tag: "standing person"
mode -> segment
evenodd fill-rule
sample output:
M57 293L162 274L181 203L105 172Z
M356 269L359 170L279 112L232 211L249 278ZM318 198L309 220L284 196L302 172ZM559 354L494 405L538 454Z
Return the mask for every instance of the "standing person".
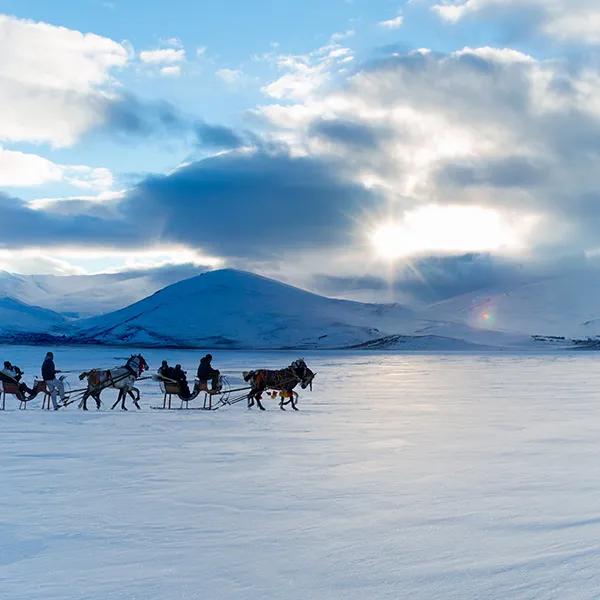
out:
M197 377L201 385L207 385L209 378L211 381L211 389L214 391L219 391L221 387L219 379L220 377L220 371L212 368L211 362L213 358L211 354L208 354L201 359L197 372Z
M54 357L53 352L48 352L43 363L41 370L43 379L50 395L54 410L58 410L61 406L56 402L57 395L60 395L61 400L64 404L65 398L65 394L64 385L62 379L57 379L56 374L62 372L55 368Z

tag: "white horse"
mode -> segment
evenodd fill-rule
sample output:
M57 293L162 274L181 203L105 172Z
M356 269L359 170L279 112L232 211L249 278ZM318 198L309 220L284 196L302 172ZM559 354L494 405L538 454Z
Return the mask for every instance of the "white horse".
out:
M134 385L136 381L149 367L142 355L138 354L130 357L124 366L108 370L95 369L90 371L81 373L79 377L80 380L87 378L88 386L78 407L87 410L87 400L90 396L94 398L98 410L101 405L100 395L103 390L109 388L114 388L119 390L117 401L113 404L112 409L114 409L120 401L122 410L127 410L125 406L125 400L127 393L131 396L136 407L140 409L139 403L140 393L138 389Z

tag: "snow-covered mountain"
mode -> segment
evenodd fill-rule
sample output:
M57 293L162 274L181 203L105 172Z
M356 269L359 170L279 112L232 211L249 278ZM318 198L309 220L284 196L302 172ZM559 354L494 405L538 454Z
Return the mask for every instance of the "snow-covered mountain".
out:
M28 305L12 298L0 297L0 338L5 339L11 339L12 335L29 334L52 334L59 335L65 332L67 326L65 317L57 313L47 309Z
M168 345L188 347L271 348L329 348L352 347L416 350L465 350L486 347L518 348L531 347L534 335L566 338L546 340L556 347L571 346L573 339L600 336L600 274L589 270L504 288L489 289L456 297L418 311L395 304L375 304L328 298L254 274L232 270L210 271L168 286L122 309L77 321L38 306L30 306L20 300L42 296L63 308L81 306L89 290L91 306L125 304L128 295L137 296L144 287L157 287L161 277L156 272L70 278L43 276L20 277L0 273L0 296L8 281L17 282L21 287L11 287L26 297L0 299L0 336L5 339L35 339L35 334L61 336L73 341L139 345ZM64 282L65 295L60 297L58 290ZM174 275L165 273L167 280Z
M462 322L472 327L522 333L531 335L562 336L573 338L586 338L600 335L600 271L589 269L584 271L575 271L559 277L553 277L511 287L484 290L463 295L432 305L422 313L423 317L431 319L451 319Z
M479 332L457 323L423 320L411 310L399 305L368 304L323 297L280 282L250 273L232 270L221 270L207 273L172 285L124 309L105 315L83 320L77 324L79 337L104 343L244 348L331 348L348 347L397 334L412 336L436 335L445 338L467 339L471 342L491 345L506 344L507 340L485 331ZM452 346L452 340L446 339L445 346ZM465 347L462 342L454 340L458 346Z
M86 317L116 310L139 300L168 285L196 275L207 269L193 265L170 265L151 269L141 269L109 274L85 275L22 275L0 271L0 296L10 297L25 303L45 308L72 316Z

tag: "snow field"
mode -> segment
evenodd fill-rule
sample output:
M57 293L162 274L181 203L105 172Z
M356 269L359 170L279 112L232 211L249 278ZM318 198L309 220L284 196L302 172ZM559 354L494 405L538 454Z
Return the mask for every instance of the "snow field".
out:
M299 413L278 411L275 401L267 400L268 412L247 411L241 404L211 413L151 411L148 406L159 402L157 383L143 382L142 412L101 412L17 410L13 399L0 418L0 597L4 600L262 599L533 598L595 598L600 585L597 564L600 557L599 465L600 441L600 378L593 354L562 355L325 353L305 353L309 366L318 372L313 393L302 393ZM232 375L250 367L285 366L297 353L214 352L216 365ZM115 365L122 348L58 348L57 364L65 369ZM28 382L45 349L3 346L3 355L26 369ZM154 369L163 357L191 368L200 352L142 350Z

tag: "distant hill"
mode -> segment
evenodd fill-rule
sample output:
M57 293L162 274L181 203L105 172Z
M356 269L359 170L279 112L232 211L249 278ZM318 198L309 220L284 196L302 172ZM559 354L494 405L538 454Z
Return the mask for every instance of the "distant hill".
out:
M234 348L329 348L350 347L398 333L406 335L440 335L450 337L452 332L477 338L477 333L459 324L424 321L411 310L396 304L384 305L363 303L327 298L262 276L235 270L221 270L209 272L172 285L126 308L109 314L80 321L77 325L79 336L83 339L102 343Z
M169 286L147 298L124 309L105 315L84 320L77 324L80 334L102 342L138 344L164 344L237 348L300 347L336 347L358 343L382 335L380 327L393 328L397 322L413 318L412 311L396 305L385 306L330 299L260 276L236 270L221 270L207 273Z
M116 310L137 301L166 286L204 272L206 268L190 265L169 265L152 269L132 270L120 273L89 275L23 275L0 271L0 296L7 296L28 304L50 309L74 317L86 317Z
M53 334L60 335L66 332L67 326L65 317L50 310L26 304L12 298L0 297L0 338L5 340L10 339L15 335L24 334Z
M600 335L600 271L589 269L584 271L575 271L566 275L542 279L538 281L507 287L493 288L458 296L430 306L421 313L424 318L445 320L450 318L475 328L489 329L533 335L537 334L547 336L564 336L572 338L582 338Z

